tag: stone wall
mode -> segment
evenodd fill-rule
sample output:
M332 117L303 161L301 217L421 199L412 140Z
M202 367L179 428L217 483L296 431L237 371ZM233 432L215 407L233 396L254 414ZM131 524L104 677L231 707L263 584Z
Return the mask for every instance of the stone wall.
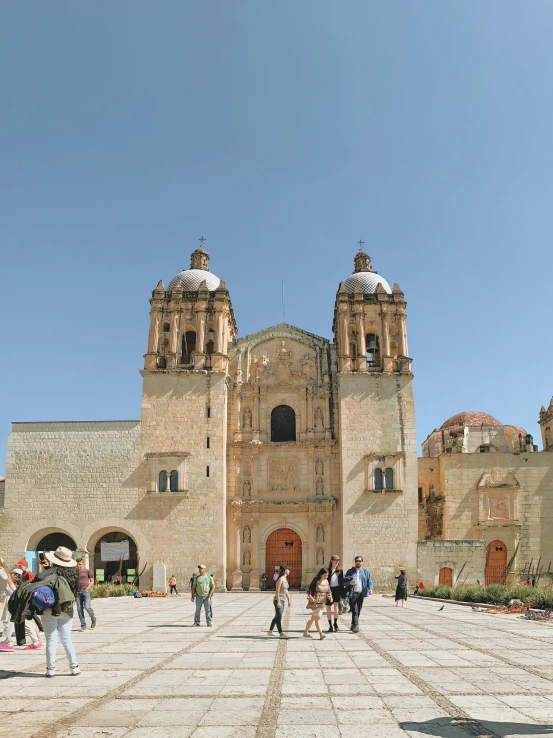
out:
M78 548L91 550L105 529L126 531L134 538L144 564L150 555L149 544L132 518L132 511L138 501L138 469L140 428L138 421L110 421L104 422L15 423L8 439L4 513L2 523L1 549L8 561L18 560L26 550L33 550L43 536L54 531L65 532L73 538Z
M479 540L427 540L418 542L418 581L422 581L427 588L439 584L439 570L443 567L450 567L453 571L453 583L464 584L476 583L479 579L483 584L486 555L486 543Z
M391 589L395 584L394 576L399 568L404 568L412 579L416 574L416 551L418 516L417 491L417 464L414 407L411 375L377 375L340 373L338 377L339 435L341 452L344 566L350 566L355 555L361 554L372 574L377 589ZM386 464L394 464L397 492L371 492L375 456L386 456Z

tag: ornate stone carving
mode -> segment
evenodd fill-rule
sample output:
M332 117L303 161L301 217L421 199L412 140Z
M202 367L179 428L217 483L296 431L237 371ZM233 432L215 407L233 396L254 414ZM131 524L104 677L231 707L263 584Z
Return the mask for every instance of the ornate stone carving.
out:
M322 411L320 407L317 407L314 414L314 427L317 428L324 428L324 416Z
M307 353L302 356L299 362L298 373L306 379L310 381L316 379L316 369L314 357Z
M490 519L501 519L505 520L509 519L508 503L505 498L489 497L489 515Z
M298 461L295 459L270 459L268 465L268 488L272 491L293 491L297 489L299 476L298 469Z
M243 484L242 492L242 496L245 497L251 497L251 484L249 480L245 480Z
M319 478L317 481L316 486L316 495L319 496L324 496L324 484L323 480Z
M324 463L322 459L318 459L316 463L315 471L317 476L324 476Z
M263 353L260 358L254 357L255 377L255 381L259 381L268 371L269 365L269 357Z
M243 429L251 429L252 427L252 414L249 408L248 408L244 411L243 416Z
M247 550L243 552L242 560L244 566L248 566L251 565L251 556L250 552Z
M244 527L243 536L243 543L246 544L250 544L251 542L251 531L249 526Z
M316 536L316 540L318 543L323 542L325 541L325 537L324 528L321 524L317 528Z
M316 561L317 565L322 566L324 563L324 550L322 549L318 549L316 557Z

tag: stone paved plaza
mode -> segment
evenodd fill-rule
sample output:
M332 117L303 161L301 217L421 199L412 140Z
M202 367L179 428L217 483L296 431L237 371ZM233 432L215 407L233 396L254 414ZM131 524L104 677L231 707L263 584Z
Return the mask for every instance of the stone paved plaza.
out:
M536 736L553 735L553 627L523 621L515 616L495 616L475 613L466 607L447 605L440 613L438 603L410 599L405 610L395 609L393 599L375 595L363 612L360 635L343 630L321 641L301 638L306 616L304 593L292 593L293 605L286 617L287 641L265 634L272 615L271 594L217 594L214 603L214 628L192 628L192 604L186 595L171 599L115 599L94 601L99 626L93 631L74 632L82 675L70 677L63 652L59 653L57 678L44 678L44 652L20 651L1 655L0 735L12 738L90 738L142 738L317 737L394 738L402 736Z

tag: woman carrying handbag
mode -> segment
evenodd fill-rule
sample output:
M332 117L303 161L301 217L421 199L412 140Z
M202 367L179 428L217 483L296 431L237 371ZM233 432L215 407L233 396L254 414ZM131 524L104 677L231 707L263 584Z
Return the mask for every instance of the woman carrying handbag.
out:
M341 609L340 605L343 595L343 571L340 567L340 558L336 555L332 555L328 569L328 579L331 590L333 603L334 615L334 627L332 624L332 604L327 602L326 609L327 617L329 625L328 632L339 631L338 618L341 613Z
M310 628L314 622L321 641L326 637L321 630L321 613L327 603L332 604L332 594L328 580L328 569L322 568L314 578L309 586L307 594L308 602L306 608L312 612L311 617L307 623L302 637L313 638L309 633Z

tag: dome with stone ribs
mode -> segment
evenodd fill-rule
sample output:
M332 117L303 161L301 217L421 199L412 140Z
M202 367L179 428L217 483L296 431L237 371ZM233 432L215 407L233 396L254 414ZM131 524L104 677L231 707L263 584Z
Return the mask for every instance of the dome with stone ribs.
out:
M217 289L221 281L217 276L210 272L202 269L189 269L181 272L170 281L168 288L169 290L178 289L182 289L185 291L197 291L204 280L206 281L208 290L213 291Z
M478 411L465 411L451 417L442 424L440 430L451 430L466 427L475 427L488 426L501 427L502 425L499 421L492 416L486 413Z

